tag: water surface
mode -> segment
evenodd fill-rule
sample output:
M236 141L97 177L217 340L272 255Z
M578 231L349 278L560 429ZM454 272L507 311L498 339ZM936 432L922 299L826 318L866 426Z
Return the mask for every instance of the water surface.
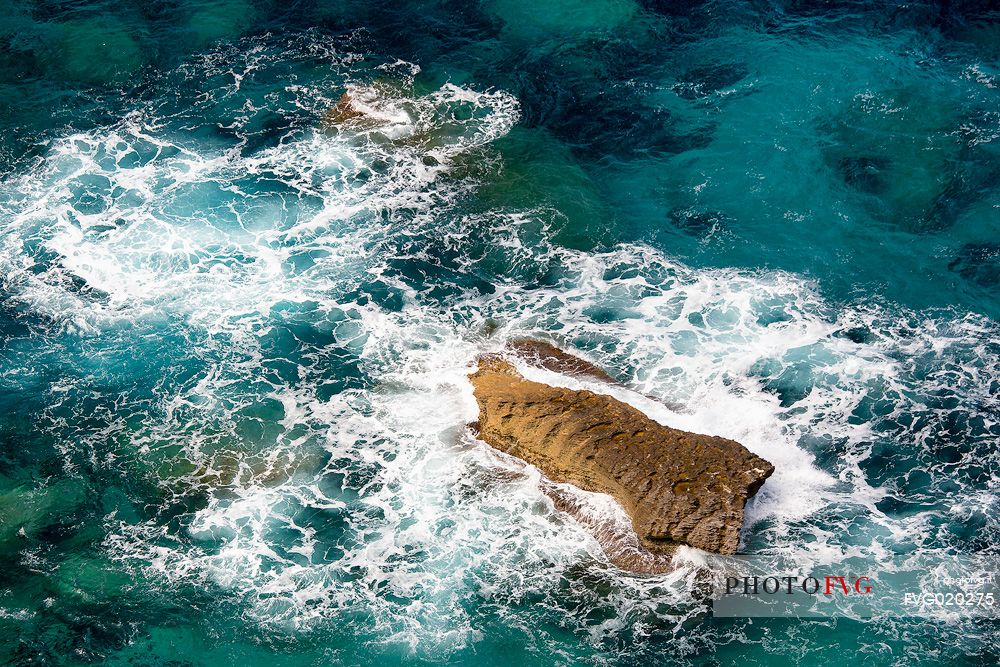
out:
M1000 334L1000 17L986 2L638 2L633 0L434 2L187 0L144 2L36 2L4 2L0 83L0 652L8 664L501 664L994 665L1000 656L995 619L717 619L687 597L686 573L646 579L617 571L583 529L551 506L536 473L499 458L465 430L477 411L466 376L478 356L522 336L546 337L598 364L625 385L619 394L670 426L731 437L776 464L777 471L749 506L743 548L815 567L886 569L906 555L923 562L998 553ZM345 92L368 100L384 121L371 131L338 130L322 120Z

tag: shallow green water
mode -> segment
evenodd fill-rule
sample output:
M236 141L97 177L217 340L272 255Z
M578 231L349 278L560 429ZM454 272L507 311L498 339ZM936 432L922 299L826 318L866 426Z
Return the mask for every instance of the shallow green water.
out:
M4 2L0 80L0 655L8 664L501 664L994 665L1000 656L995 618L719 619L688 597L688 573L645 579L614 570L582 527L553 509L536 474L500 460L464 429L477 411L465 376L478 355L524 335L549 338L603 366L628 388L619 393L671 426L736 438L778 468L749 507L743 550L815 567L887 569L903 555L929 563L970 555L996 556L1000 367L1000 16L985 3L636 2L374 2L162 1L150 2ZM345 92L368 104L376 126L337 130L321 120Z

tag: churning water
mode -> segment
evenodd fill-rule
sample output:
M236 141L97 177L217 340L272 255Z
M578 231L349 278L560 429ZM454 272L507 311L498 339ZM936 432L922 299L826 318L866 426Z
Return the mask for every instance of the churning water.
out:
M464 426L477 415L467 375L479 355L523 335L549 338L606 369L624 385L614 393L670 426L735 438L778 468L748 508L745 551L816 565L879 568L999 551L1000 316L1000 17L973 3L888 3L878 11L856 3L562 1L386 4L205 0L145 3L8 3L0 77L0 158L0 655L11 664L623 664L996 664L996 620L981 618L718 619L688 595L691 571L643 578L614 569L585 529L553 508L538 474L478 443ZM326 115L346 91L374 121L338 126ZM623 519L604 496L585 496L592 511ZM551 383L587 387L587 382L524 369Z

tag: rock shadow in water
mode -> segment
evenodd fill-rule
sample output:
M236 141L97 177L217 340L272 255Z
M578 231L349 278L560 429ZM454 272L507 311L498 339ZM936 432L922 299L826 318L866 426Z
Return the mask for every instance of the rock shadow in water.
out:
M875 218L912 233L937 232L951 227L965 209L980 199L996 181L998 170L993 160L967 134L968 119L957 113L947 104L930 98L922 91L905 89L886 94L859 94L837 117L820 125L820 133L828 138L824 150L827 164L845 186Z
M949 270L956 273L966 280L985 287L992 287L1000 284L1000 243L994 242L984 242L980 243L969 243L963 246L948 265Z

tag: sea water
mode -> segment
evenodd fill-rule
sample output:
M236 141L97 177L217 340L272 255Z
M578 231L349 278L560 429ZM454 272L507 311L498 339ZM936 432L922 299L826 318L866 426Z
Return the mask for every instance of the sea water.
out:
M489 450L465 428L477 415L468 375L478 356L523 336L545 338L603 367L622 384L612 392L670 426L734 438L777 467L748 509L741 551L790 559L807 568L863 565L876 574L907 558L926 563L998 552L1000 403L1000 16L987 2L666 2L632 0L435 2L188 0L172 2L5 2L0 77L0 653L6 664L256 665L417 664L994 665L1000 656L995 619L844 616L818 620L716 618L689 596L691 568L653 578L614 569L586 529L553 508L538 472ZM368 121L336 125L328 113L345 94L366 107ZM621 511L602 496L586 496L589 510L622 521ZM544 382L596 388L586 382L523 369Z

